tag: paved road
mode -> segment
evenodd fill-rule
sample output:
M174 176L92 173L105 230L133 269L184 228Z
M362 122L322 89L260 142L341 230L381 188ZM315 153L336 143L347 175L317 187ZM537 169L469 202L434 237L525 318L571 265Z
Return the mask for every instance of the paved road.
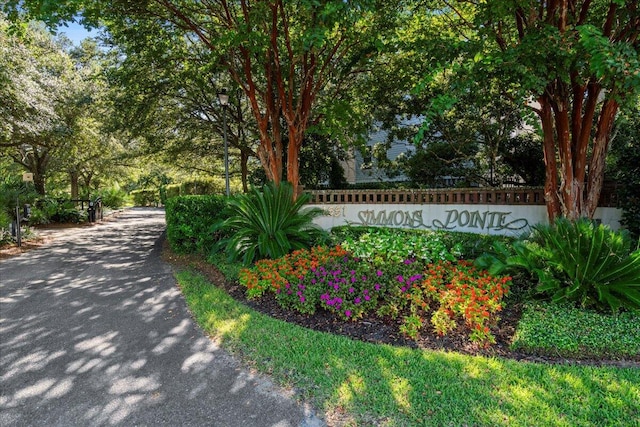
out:
M322 424L311 412L265 378L252 374L210 340L192 322L169 266L160 260L164 213L156 209L134 209L121 214L116 220L91 227L64 231L49 245L0 262L0 426L146 425L197 426L317 426Z

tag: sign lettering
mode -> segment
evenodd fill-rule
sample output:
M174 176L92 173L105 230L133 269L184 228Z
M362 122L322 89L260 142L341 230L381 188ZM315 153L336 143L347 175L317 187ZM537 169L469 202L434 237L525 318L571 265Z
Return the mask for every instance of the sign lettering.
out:
M510 212L492 211L474 211L453 209L445 211L446 215L444 219L433 219L430 224L424 223L423 210L388 210L362 210L357 213L359 222L354 222L355 225L372 226L393 226L397 227L453 230L464 227L482 230L506 230L515 231L525 229L529 224L527 218L520 218L509 221Z

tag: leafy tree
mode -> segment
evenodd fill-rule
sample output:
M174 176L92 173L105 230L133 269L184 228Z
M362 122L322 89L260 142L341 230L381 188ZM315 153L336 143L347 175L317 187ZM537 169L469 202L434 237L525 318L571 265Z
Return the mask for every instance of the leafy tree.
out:
M0 46L3 51L0 59L3 72L2 96L8 101L0 112L4 123L0 137L0 150L34 175L35 189L44 196L46 179L59 157L58 154L66 148L71 130L82 109L82 96L72 62L68 56L43 28L32 25L25 27L23 33L9 33L9 23L0 18Z
M108 73L117 114L113 116L112 127L126 130L132 137L139 138L142 142L136 151L145 154L159 154L174 166L194 171L198 170L207 174L222 174L223 156L222 143L225 115L228 124L226 131L230 149L230 165L232 174L239 167L245 191L247 187L248 163L250 157L255 157L255 142L258 138L256 128L247 121L248 107L239 90L229 93L229 106L225 108L219 105L218 94L222 87L228 87L230 83L211 62L205 47L198 40L188 41L180 31L149 22L144 32L125 27L113 26L108 41L115 51Z
M72 10L83 13L87 20L101 20L109 28L130 28L142 34L154 23L163 28L178 28L191 43L198 40L204 45L214 71L223 70L241 89L247 98L258 129L260 142L257 153L269 179L278 182L283 178L284 150L287 150L287 178L296 189L299 182L299 155L305 134L310 127L334 131L342 116L352 114L346 103L337 101L358 75L373 68L377 50L383 45L382 29L380 16L392 15L395 8L384 2L366 0L351 2L336 0L321 2L304 0L285 2L281 0L200 2L191 0L158 0L146 2L114 1L108 4L95 0L66 2L57 7L49 1L28 0L23 2L9 1L9 9L14 10L16 3L53 23L73 17ZM290 143L285 147L282 140L286 134Z
M517 135L506 140L505 144L500 149L500 154L501 160L508 169L511 174L519 176L524 182L524 184L531 186L540 186L544 185L545 175L545 166L543 158L542 144L538 135L530 132Z
M472 88L475 81L496 78L501 81L502 95L528 106L536 113L543 138L542 143L546 167L545 196L550 219L562 216L572 219L594 216L602 186L606 156L611 142L615 117L620 109L628 104L640 90L640 8L637 1L593 1L575 2L567 0L544 1L537 0L490 1L478 3L445 0L437 2L437 6L428 13L450 17L463 38L460 64L456 70Z
M627 114L621 115L618 120L617 127L612 149L613 164L609 168L611 172L610 177L614 179L618 186L617 192L620 206L623 210L622 222L634 238L640 239L640 101L638 106Z
M301 184L308 188L318 188L327 184L330 188L342 188L346 186L346 180L344 176L344 170L339 161L344 158L345 153L337 147L335 143L322 135L308 133L305 137L305 141L300 153L300 160L301 172L300 176Z

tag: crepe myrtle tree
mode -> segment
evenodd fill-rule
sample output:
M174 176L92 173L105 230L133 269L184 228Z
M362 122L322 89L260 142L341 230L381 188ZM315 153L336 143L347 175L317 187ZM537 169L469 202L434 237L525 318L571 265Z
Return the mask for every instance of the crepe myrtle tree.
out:
M459 30L462 49L456 69L467 78L468 87L485 78L500 78L503 96L519 102L534 112L541 135L545 164L545 198L550 221L562 216L574 220L581 217L594 217L604 180L605 159L611 143L615 118L619 111L634 103L640 90L640 7L638 1L570 0L496 0L481 2L442 0L429 13L449 17Z

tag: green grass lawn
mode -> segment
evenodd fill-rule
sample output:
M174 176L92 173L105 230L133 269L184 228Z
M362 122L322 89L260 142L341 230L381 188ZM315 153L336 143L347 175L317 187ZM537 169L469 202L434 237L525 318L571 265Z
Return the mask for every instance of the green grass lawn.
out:
M180 271L177 277L189 306L200 325L227 348L260 371L269 373L283 385L294 387L322 413L340 415L340 419L348 425L409 426L640 426L640 368L627 368L538 364L363 343L343 337L309 330L265 316L239 303L198 274L190 271Z

